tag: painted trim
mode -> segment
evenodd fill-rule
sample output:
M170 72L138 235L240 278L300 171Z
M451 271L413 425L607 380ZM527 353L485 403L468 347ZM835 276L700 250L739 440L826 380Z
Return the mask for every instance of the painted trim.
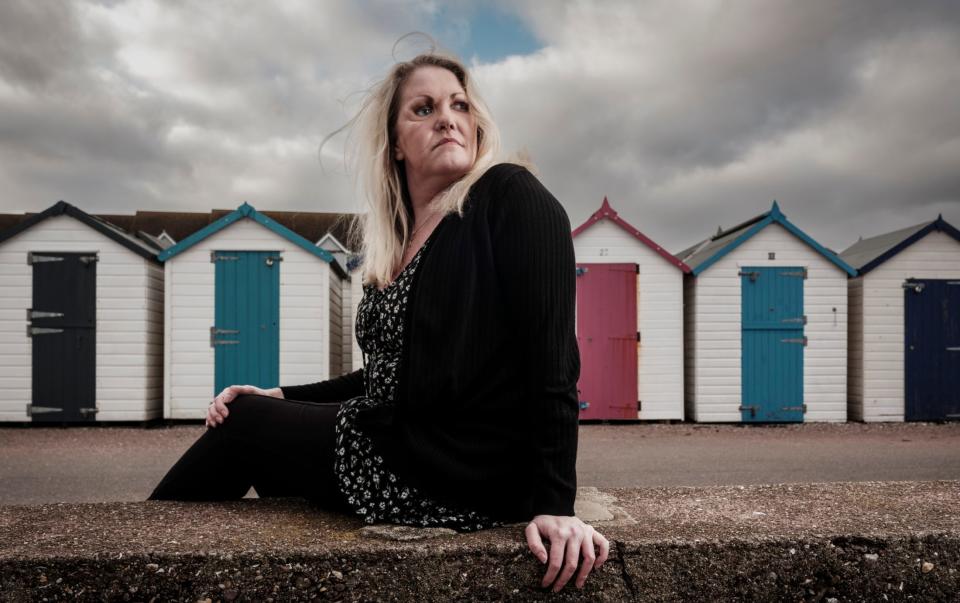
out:
M795 236L819 253L825 258L852 277L857 277L857 271L837 256L822 246L797 227L790 222L780 210L778 203L774 201L771 208L760 221L753 225L749 229L694 268L691 272L692 276L697 276L770 224L778 223Z
M877 257L866 264L860 269L858 274L861 276L876 268L902 251L934 231L939 231L949 236L960 243L960 231L943 219L941 213L937 219Z
M321 239L316 242L316 247L322 247L323 243L328 239L332 241L339 249L341 253L349 254L351 253L332 233L328 232L321 237Z
M588 228L602 219L608 219L614 223L662 257L672 265L687 273L691 273L691 268L645 235L639 230L620 217L617 212L613 210L605 196L599 209L592 214L586 221L572 231L572 236L576 237Z
M5 241L49 218L61 215L67 215L92 228L140 256L159 264L160 262L157 256L158 251L144 243L129 239L107 226L104 222L93 217L82 210L60 199L60 201L42 212L24 220L0 233L0 244ZM118 230L123 230L118 227L114 226Z
M178 243L159 253L157 257L161 262L165 262L201 241L240 220L246 218L250 219L263 226L322 260L332 265L334 269L341 278L345 278L347 274L335 260L333 255L327 251L318 247L303 237L256 210L245 201L241 206L183 239Z

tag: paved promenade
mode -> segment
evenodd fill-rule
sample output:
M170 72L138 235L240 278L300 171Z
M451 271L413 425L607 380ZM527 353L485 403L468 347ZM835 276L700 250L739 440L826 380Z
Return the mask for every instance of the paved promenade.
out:
M960 480L960 424L872 424L851 423L768 426L661 424L581 425L578 469L579 485L612 488L745 485L752 484L925 480ZM206 428L199 424L144 429L136 427L0 428L0 505L66 502L111 502L144 500L165 472Z

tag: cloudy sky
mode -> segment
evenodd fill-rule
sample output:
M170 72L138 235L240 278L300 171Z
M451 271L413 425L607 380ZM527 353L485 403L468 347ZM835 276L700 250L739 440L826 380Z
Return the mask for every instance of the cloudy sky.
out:
M526 150L576 226L607 197L622 216L672 251L768 209L775 198L792 221L829 247L842 250L856 239L936 218L938 212L960 227L960 3L891 0L713 1L365 1L7 0L0 2L0 212L40 211L62 198L92 213L233 208L246 201L262 210L354 211L352 181L342 168L342 139L334 139L318 158L318 142L349 119L363 91L387 72L397 39L410 31L424 31L467 61L504 134L505 150ZM398 58L408 58L416 45L400 44Z

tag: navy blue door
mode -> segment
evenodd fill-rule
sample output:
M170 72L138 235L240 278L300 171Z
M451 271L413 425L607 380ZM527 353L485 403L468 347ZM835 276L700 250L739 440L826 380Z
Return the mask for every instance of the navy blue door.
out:
M215 325L211 329L210 340L215 349L215 394L234 384L248 384L263 388L277 387L279 383L279 289L280 253L275 251L217 251L212 255L215 266Z
M930 421L960 418L960 281L925 279L912 279L905 284L905 421Z
M97 257L95 253L29 252L28 261L32 266L32 306L27 312L27 333L32 342L32 404L27 408L33 422L64 422L93 421L96 417L95 387L96 283Z
M805 317L803 313L803 281L807 273L803 267L745 267L740 271L742 300L741 419L745 422L803 422L803 350L806 344L804 333Z

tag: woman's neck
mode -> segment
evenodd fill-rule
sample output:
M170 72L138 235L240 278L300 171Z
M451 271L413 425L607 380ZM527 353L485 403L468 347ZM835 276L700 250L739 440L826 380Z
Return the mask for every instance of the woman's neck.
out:
M429 179L408 179L407 184L407 188L409 193L414 216L414 224L418 224L422 220L428 217L431 211L429 207L430 203L456 180L448 177L437 176Z

